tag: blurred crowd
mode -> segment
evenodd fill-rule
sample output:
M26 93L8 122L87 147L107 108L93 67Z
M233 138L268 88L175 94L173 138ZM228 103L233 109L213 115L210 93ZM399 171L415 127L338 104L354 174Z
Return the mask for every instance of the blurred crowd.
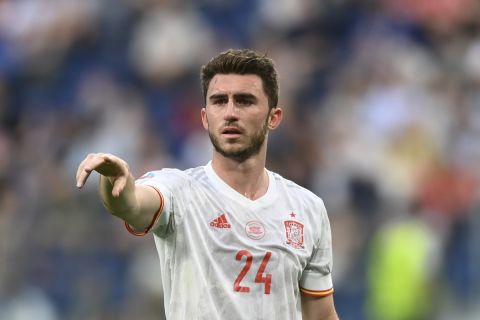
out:
M97 197L96 175L82 191L76 190L74 179L77 165L90 152L111 152L127 160L136 176L150 170L168 167L184 168L205 164L211 156L210 143L200 124L200 109L203 105L199 81L200 66L226 48L250 47L268 54L276 62L280 78L280 103L286 114L282 127L270 134L268 167L314 191L325 200L333 230L335 301L342 320L451 320L480 318L480 104L480 3L475 0L230 0L0 0L0 320L85 320L162 319L163 308L156 252L151 237L130 237L119 220L108 215Z

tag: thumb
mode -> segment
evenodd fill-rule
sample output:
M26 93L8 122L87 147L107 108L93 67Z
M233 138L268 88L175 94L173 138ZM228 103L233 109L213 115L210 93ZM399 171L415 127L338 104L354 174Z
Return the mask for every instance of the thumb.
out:
M125 188L127 181L127 176L122 175L115 179L113 183L112 194L112 196L116 198L119 197Z

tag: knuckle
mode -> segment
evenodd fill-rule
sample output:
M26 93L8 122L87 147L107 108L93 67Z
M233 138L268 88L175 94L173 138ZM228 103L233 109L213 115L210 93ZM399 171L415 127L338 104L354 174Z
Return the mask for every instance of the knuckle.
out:
M101 154L97 153L89 153L87 157L87 159L91 160L96 158Z
M122 161L122 167L123 165L125 172L126 170L126 173L130 172L130 168L127 162L123 160Z

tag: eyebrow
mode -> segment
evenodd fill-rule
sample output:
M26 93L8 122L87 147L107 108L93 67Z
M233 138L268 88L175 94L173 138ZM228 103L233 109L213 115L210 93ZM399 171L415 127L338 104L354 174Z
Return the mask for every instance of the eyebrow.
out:
M208 99L211 100L216 100L221 99L227 97L227 94L219 93L218 94L214 94L209 96Z
M245 99L255 101L257 101L257 97L254 95L250 93L237 93L239 94L234 94L234 98L237 99Z
M254 95L250 93L237 93L233 94L233 96L234 99L246 99L250 100L257 101L257 97ZM225 93L216 93L218 94L214 94L208 97L209 100L213 100L222 99L227 97L229 96Z

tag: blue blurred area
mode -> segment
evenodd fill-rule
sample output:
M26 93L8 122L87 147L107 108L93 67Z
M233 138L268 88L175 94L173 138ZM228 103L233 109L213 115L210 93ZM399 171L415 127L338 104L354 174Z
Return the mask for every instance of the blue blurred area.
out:
M136 176L161 167L185 168L205 163L211 156L210 141L200 125L201 94L198 69L214 55L227 48L250 47L268 53L276 62L280 77L281 105L287 114L280 129L270 134L268 167L318 193L325 201L331 220L334 245L335 302L342 320L478 319L480 291L480 190L480 4L474 0L382 0L361 1L267 0L263 1L173 0L0 0L0 319L162 319L163 306L155 252L151 238L137 239L127 234L119 221L106 214L98 199L95 180L79 193L73 182L78 163L90 152L112 152L127 160ZM402 240L401 234L418 234L418 244ZM415 299L405 300L408 288ZM389 302L388 310L381 306L384 300Z

